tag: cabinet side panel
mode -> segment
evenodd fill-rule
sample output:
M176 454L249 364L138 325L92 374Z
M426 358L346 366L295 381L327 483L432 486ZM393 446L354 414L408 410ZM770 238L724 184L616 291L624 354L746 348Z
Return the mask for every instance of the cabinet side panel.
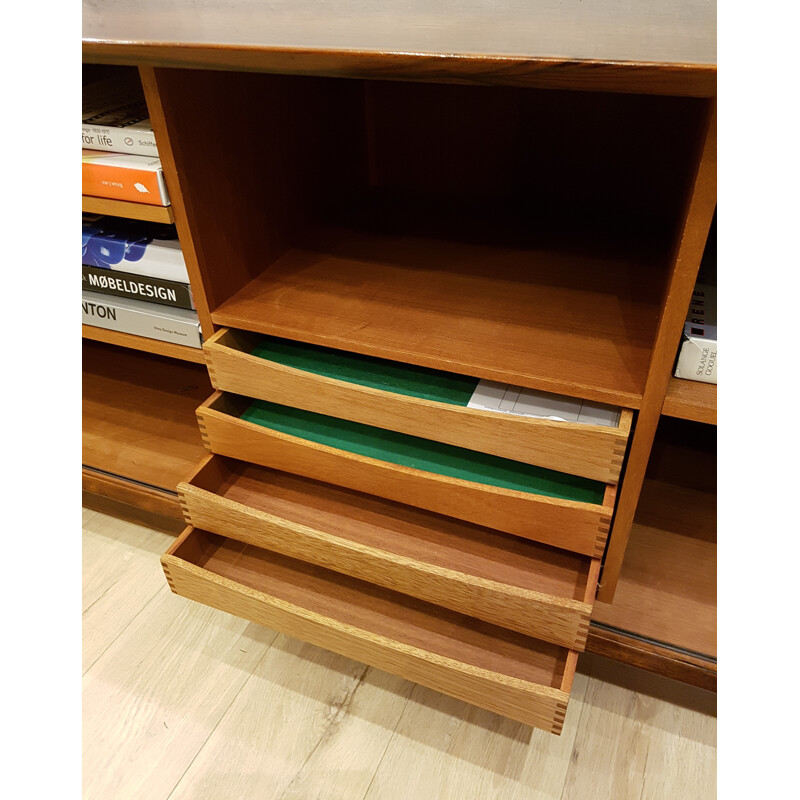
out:
M363 138L363 93L359 81L325 81L305 77L142 67L143 79L159 97L161 118L153 120L155 130L170 143L165 155L165 169L172 173L172 184L179 187L181 198L175 209L179 234L191 240L205 306L211 311L241 288L292 245L294 237L318 205L335 192L338 199L347 197L350 186L359 185L365 176ZM214 332L203 327L206 338Z
M686 203L684 222L674 250L673 266L666 293L641 405L623 478L617 509L608 543L598 599L609 604L613 600L651 449L671 374L675 354L716 205L716 101L708 101L709 122L702 148L698 157L694 181Z

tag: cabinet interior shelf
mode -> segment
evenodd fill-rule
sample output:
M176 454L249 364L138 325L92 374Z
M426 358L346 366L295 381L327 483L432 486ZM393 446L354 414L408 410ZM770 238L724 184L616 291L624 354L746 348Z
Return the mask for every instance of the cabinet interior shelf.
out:
M82 212L121 217L143 221L174 224L174 214L171 206L157 206L141 203L82 195Z
M716 504L716 427L676 419L662 418L653 448L613 603L596 602L592 620L704 657L716 670Z
M205 454L194 410L212 391L205 368L199 365L88 340L83 341L83 464L87 467L174 493L179 482L192 471Z
M665 415L691 421L701 422L716 425L717 421L717 385L681 379L673 377L669 382L662 412Z
M658 314L659 269L653 268L655 258L588 241L561 239L521 249L428 237L380 234L339 227L310 230L301 247L292 248L212 312L214 323L423 366L633 408L640 405Z
M117 345L131 349L170 357L204 365L205 361L203 350L169 342L165 342L132 334L106 329L84 324L81 329L83 338Z

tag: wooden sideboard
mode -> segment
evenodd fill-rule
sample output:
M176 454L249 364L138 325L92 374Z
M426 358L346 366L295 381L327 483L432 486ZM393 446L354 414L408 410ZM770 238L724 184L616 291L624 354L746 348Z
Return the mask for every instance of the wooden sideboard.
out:
M555 1L447 8L413 2L393 19L373 4L300 2L283 9L239 1L222 9L175 0L128 9L115 1L84 10L84 71L138 70L152 118L178 229L206 342L205 352L84 326L84 501L90 506L178 529L184 516L193 522L163 561L174 590L549 730L559 730L578 653L584 649L710 689L716 686L716 387L673 379L672 365L716 206L716 85L713 3L641 4L626 17L613 1L574 13ZM525 427L300 372L250 355L254 343L264 336L610 404L623 409L619 431L595 439L552 423ZM252 398L514 459L599 482L606 489L592 502L527 495L385 462L249 423L241 417ZM84 197L84 209L135 217L141 210Z

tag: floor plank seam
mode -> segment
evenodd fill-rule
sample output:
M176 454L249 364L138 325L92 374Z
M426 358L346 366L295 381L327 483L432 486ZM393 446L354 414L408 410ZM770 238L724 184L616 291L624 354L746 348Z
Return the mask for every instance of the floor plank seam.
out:
M373 775L369 783L361 800L366 800L370 792L372 786L378 773L391 744L395 737L398 728L405 714L411 696L411 692L409 692L402 709L398 717L392 732L380 757L377 762Z
M254 665L250 674L237 691L232 698L230 702L218 719L198 748L191 760L179 777L173 787L165 797L164 800L169 800L172 798L180 784L204 749L220 724L225 718L241 692L242 692L254 675L263 660L270 651L279 634L275 631L275 636L262 655Z
M148 599L124 627L120 629L115 637L108 642L104 649L97 656L88 667L86 667L82 674L82 678L85 678L90 670L100 661L109 649L119 638L161 593L167 589L166 584L158 588L155 593Z
M570 800L567 791L571 772L578 767L578 763L580 756L577 747L579 739L578 733L581 729L584 714L587 713L587 704L586 700L589 694L593 679L590 674L592 669L590 667L589 674L586 674L586 685L581 699L579 716L574 726L574 731L567 768L564 773L564 780L559 800Z
M647 764L649 755L650 746L650 742L648 740L646 747L644 759L644 763L642 769L642 776L641 789L639 797L639 800L642 800L645 791L646 785Z

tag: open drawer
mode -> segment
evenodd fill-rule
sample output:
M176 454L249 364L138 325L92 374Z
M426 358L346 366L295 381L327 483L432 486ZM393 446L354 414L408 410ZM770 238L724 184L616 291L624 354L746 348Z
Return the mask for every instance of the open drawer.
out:
M607 483L618 481L631 425L632 411L619 408L615 426L550 420L467 407L467 403L479 380L475 378L239 330L222 329L203 344L212 384L217 389L434 440Z
M575 652L513 632L320 568L189 526L161 560L170 588L178 594L405 678L518 721L556 733L561 731L577 660Z
M193 476L177 486L186 521L193 526L358 578L537 638L578 650L584 650L599 572L599 560L550 547L401 504L240 461L212 455L204 459Z
M315 414L230 394L217 392L197 409L198 421L205 446L212 452L407 504L597 558L602 555L612 516L616 487L482 454ZM406 465L410 462L424 464L429 470ZM389 457L398 457L407 463L392 462Z

